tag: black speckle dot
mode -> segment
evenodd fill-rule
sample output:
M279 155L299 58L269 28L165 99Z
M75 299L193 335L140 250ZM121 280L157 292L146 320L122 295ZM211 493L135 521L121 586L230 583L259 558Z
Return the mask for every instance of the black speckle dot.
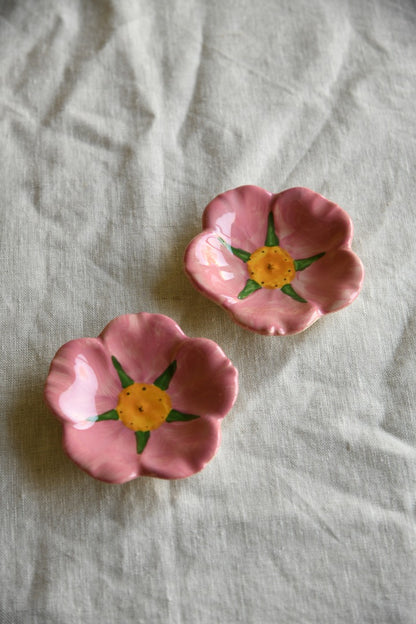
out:
M141 413L142 412L144 411L142 406L139 406L138 409Z
M292 270L288 269L288 273L292 272L290 271Z
M130 392L125 393L128 395L130 395Z
M142 390L145 391L146 391L146 387L142 387Z
M284 281L287 281L287 278L284 278Z
M262 281L261 284L264 284L264 281Z

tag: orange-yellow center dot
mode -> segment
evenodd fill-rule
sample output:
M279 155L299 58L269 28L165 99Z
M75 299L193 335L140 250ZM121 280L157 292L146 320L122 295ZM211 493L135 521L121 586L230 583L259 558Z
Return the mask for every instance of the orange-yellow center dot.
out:
M294 262L291 256L283 249L279 246L264 246L252 253L250 258L247 262L247 266L250 278L257 282L261 287L269 289L281 288L285 285L290 283L295 278L295 271Z
M170 397L167 393L156 386L152 384L146 384L135 383L125 388L120 392L116 409L120 419L126 427L134 431L150 431L156 429L163 424L172 408Z

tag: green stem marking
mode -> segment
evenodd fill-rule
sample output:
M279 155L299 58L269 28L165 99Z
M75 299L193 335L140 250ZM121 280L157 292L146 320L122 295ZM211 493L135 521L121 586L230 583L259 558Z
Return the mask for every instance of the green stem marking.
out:
M325 255L325 252L322 252L311 257L303 259L294 260L294 266L296 271L301 271L305 269Z
M273 213L271 210L268 216L267 236L266 234L265 246L269 246L270 247L275 246L279 246L279 239L275 231L274 218Z
M259 284L255 281L251 279L248 279L245 286L242 291L238 294L238 299L243 299L245 298L257 290L262 288L260 284Z
M292 284L285 284L281 289L282 292L290 297L295 300L302 303L307 303L307 301L300 296L296 292L291 285Z
M233 247L222 239L223 238L219 238L220 242L230 251L237 257L243 261L243 262L247 262L250 258L251 256L250 252L248 252L242 249Z
M118 420L119 418L118 412L114 409L113 409L99 415L95 416L88 417L87 420L91 422L96 422L110 420Z
M137 454L141 454L145 448L150 436L150 431L136 431L135 434L136 440L136 444Z
M177 363L175 359L166 369L153 383L157 387L164 391L168 389L171 380L177 368Z
M125 388L133 384L134 383L132 379L126 374L121 365L118 361L113 355L112 357L112 362L118 374L122 387Z
M185 422L193 420L200 417L197 415L195 415L183 413L174 409L172 409L169 413L165 421L169 423L174 422Z

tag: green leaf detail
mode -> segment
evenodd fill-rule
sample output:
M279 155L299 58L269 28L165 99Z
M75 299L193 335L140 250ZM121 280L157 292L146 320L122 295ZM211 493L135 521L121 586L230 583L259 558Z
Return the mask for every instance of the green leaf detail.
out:
M238 299L243 299L245 298L257 290L262 288L260 284L259 284L255 281L251 279L248 279L244 288L238 295Z
M118 420L119 418L118 412L114 409L113 409L99 415L88 417L87 420L91 422L95 422L109 420Z
M307 301L300 296L296 292L291 285L292 284L285 284L281 289L282 292L297 301L303 303L307 303Z
M265 242L265 246L269 246L270 247L275 246L279 246L279 239L275 231L274 218L273 213L271 210L268 216L268 222L267 233Z
M136 445L137 453L140 454L142 453L146 446L150 436L150 431L136 431L135 433L136 441Z
M325 252L322 252L311 257L303 259L294 260L294 266L296 271L301 271L305 269L325 255Z
M239 248L236 248L232 246L226 242L221 238L219 238L220 242L230 251L237 257L243 261L243 262L247 262L251 257L251 253Z
M177 363L175 359L167 368L153 383L157 387L164 391L168 389L171 380L176 370L177 366Z
M246 262L251 259L251 254L248 252L244 250L237 248L231 246L231 250L233 254L244 262Z
M197 415L195 415L183 413L174 409L172 409L169 413L165 421L169 423L174 422L185 422L193 420L200 417Z
M118 374L122 387L125 388L133 384L135 382L126 374L121 365L118 361L113 355L112 357L112 362Z

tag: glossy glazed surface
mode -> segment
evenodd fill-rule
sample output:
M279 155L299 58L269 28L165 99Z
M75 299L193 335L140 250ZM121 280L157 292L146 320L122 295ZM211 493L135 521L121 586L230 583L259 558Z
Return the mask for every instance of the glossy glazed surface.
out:
M237 371L217 344L210 340L187 337L173 320L163 315L141 313L121 316L110 322L98 338L83 338L68 342L59 349L52 361L45 388L45 401L63 425L63 442L65 450L72 460L93 477L112 483L122 483L143 475L170 479L186 477L200 471L214 455L219 445L221 420L233 406L238 390ZM155 401L161 401L160 413L151 409ZM138 408L136 418L128 411Z
M341 309L353 301L362 287L364 272L361 261L351 249L353 230L351 219L344 210L321 195L300 186L275 195L255 186L242 186L219 195L208 204L203 214L203 231L188 244L185 256L185 271L197 289L224 308L237 323L250 330L266 335L288 335L303 331L323 315Z

